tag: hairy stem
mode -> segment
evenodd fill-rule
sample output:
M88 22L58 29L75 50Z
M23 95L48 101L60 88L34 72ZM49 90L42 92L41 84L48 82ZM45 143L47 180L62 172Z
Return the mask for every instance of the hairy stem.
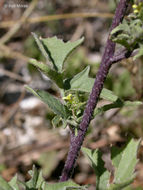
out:
M70 149L68 153L67 159L61 176L60 181L67 181L71 176L72 172L74 168L75 162L78 156L79 151L83 142L88 126L92 118L93 113L95 108L100 94L102 89L103 89L103 85L106 78L109 70L112 64L111 59L114 55L115 47L115 43L113 42L108 38L105 49L102 59L100 67L98 73L97 73L94 85L85 109L82 120L79 127L78 134L77 136L73 136L73 133L71 136L71 140ZM119 25L123 18L126 12L127 6L130 1L128 0L120 0L119 4L118 4L114 18L111 26L110 31L114 28Z
M129 51L126 49L124 49L119 51L109 60L113 63L112 64L120 61L124 59L128 59L127 58L135 56L137 54L138 50Z

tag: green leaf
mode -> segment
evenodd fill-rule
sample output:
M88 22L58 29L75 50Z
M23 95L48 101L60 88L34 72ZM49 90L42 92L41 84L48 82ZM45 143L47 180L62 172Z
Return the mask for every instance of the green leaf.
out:
M48 54L53 64L54 69L59 72L62 72L63 68L63 65L66 59L71 52L78 46L83 42L84 38L82 38L74 42L66 42L66 43L61 40L62 39L57 39L57 37L53 37L51 38L41 38L40 40L44 46L45 50Z
M32 32L32 34L40 50L44 56L48 61L49 58L47 52L46 52L42 43L39 38L36 34Z
M0 175L0 190L13 190L13 188L9 185L7 181L5 181Z
M128 101L123 101L120 99L116 99L118 100L110 104L105 105L101 107L95 109L94 112L94 117L99 114L103 114L104 112L109 110L112 109L117 108L121 108L125 106L127 107L132 106L136 106L143 105L143 103L140 101L132 101L134 102Z
M34 90L28 86L25 86L27 90L34 94L36 96L45 103L46 103L53 112L58 115L65 119L67 119L70 114L70 113L67 107L61 103L59 99L56 98L47 92L38 90Z
M116 147L112 147L111 150L111 158L113 166L117 169L119 165L120 161L121 160L124 148L125 147L120 148Z
M61 117L58 115L56 115L52 120L52 125L53 127L57 127L59 124L61 120Z
M42 172L40 172L35 168L37 167L33 166L33 170L29 171L30 176L31 174L31 179L27 182L26 183L26 188L27 186L28 190L31 190L32 187L33 189L34 190L40 189L44 181L43 177L42 176Z
M113 162L113 164L115 168L115 172L114 183L116 184L120 184L128 181L134 178L135 176L135 172L134 174L135 168L135 167L138 161L136 157L137 157L137 151L140 143L139 139L138 141L136 141L132 139L132 140L129 141L125 148L117 151L118 150L112 149L112 151L111 158Z
M133 60L135 60L140 57L143 56L143 44L139 44L139 50L137 54L133 57Z
M123 182L119 184L111 184L109 188L106 190L120 190L124 189L124 188L129 186L133 181L133 179L130 179L125 182Z
M14 190L20 190L18 186L18 182L17 177L16 175L15 178L14 176L10 182L8 182L9 184L13 189Z
M88 75L89 75L90 68L88 65L85 69L76 75L71 79L66 79L65 82L65 89L68 90L76 90L86 92L91 92L91 90L93 86L94 82L94 79L89 77Z
M113 102L117 101L119 98L119 97L112 92L112 91L105 88L103 88L103 90L101 92L100 97L106 100Z
M86 148L82 148L82 152L87 156L91 163L93 169L94 169L96 176L96 186L97 190L107 190L108 185L109 183L110 173L105 169L104 164L105 164L102 159L102 155L100 151L96 149L97 150L93 150Z
M128 23L127 20L124 19L123 22L116 27L111 31L111 39L115 38L117 35L116 34L123 31L127 34L130 33L130 28Z
M64 83L65 89L68 90L73 90L86 92L90 93L94 84L95 79L89 77L89 74L90 68L88 65L85 69L76 75L71 79L66 79ZM118 98L118 96L114 95L115 94L111 91L107 89L103 88L103 89L100 95L101 98L108 100L112 102L116 101Z
M38 60L32 59L30 59L29 62L30 63L35 66L42 72L57 84L58 87L63 88L63 78L61 73L59 73L52 69L47 65L37 61Z
M93 113L94 117L99 114L102 114L107 111L111 109L118 108L122 107L123 103L122 105L122 101L120 104L120 100L117 100L116 102L109 104L103 106L95 109L94 111L94 115Z
M77 190L75 189L80 190L86 190L86 187L84 186L79 186L79 185L75 183L70 180L70 181L56 183L54 184L47 184L49 183L45 184L44 190Z
M140 16L140 19L136 14L136 16L131 15L127 17L129 18L128 19L124 19L123 22L111 31L111 40L125 47L130 51L132 51L138 48L139 44L143 44L142 39L143 33L142 26L143 28L143 23ZM139 53L138 56L140 56Z
M33 168L29 173L31 177L31 178L28 182L24 182L18 181L16 175L9 183L5 181L1 176L0 179L0 190L20 190L18 186L17 187L17 183L21 184L23 186L23 190L88 190L87 187L88 186L81 186L75 183L70 180L65 182L61 182L53 184L46 183L43 177L42 176L42 172L37 170L35 166L33 166Z
M122 106L138 106L143 105L143 102L139 101L126 101L122 104L125 104Z

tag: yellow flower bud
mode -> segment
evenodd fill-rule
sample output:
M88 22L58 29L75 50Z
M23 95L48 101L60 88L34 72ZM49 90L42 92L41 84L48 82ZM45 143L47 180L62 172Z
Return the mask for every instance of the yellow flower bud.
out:
M135 9L138 7L135 3L133 6L132 4L132 8Z
M136 14L139 13L139 10L135 9L137 10L134 10L135 15Z
M72 98L72 94L69 94L65 97L62 98L65 100L71 100Z

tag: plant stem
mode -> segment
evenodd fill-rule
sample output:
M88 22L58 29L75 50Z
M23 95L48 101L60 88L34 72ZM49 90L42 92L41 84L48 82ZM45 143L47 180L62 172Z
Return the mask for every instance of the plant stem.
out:
M136 55L138 51L137 50L133 51L135 50L131 51L126 50L128 49L124 49L119 51L109 60L113 63L112 64L120 61L124 59L128 59L126 58L132 57Z
M74 168L75 162L78 156L79 151L84 140L85 135L90 122L92 118L93 114L95 108L100 94L102 89L103 89L103 85L106 78L109 70L112 64L111 59L114 55L115 47L115 43L111 41L108 36L108 38L105 49L102 59L100 67L98 73L97 73L94 85L85 109L82 120L79 127L78 134L77 136L71 135L71 142L70 147L65 165L61 176L60 181L67 181L71 176L72 172ZM131 0L120 0L119 4L118 4L114 18L111 26L110 31L114 28L119 25L123 18L124 18L128 4Z

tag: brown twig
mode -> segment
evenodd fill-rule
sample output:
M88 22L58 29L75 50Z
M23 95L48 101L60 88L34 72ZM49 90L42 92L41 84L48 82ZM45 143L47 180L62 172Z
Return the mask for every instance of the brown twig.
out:
M1 68L0 69L0 73L1 73L13 79L18 80L25 83L26 82L27 82L24 78L17 74L6 70Z
M113 16L113 14L109 13L67 13L65 14L50 15L42 16L43 17L29 18L27 19L26 22L31 24L36 23L51 21L65 19L80 18L90 18L94 17L107 18L112 18ZM7 28L13 26L13 24L17 21L2 21L4 22L0 22L0 28ZM18 20L17 22L19 22Z
M7 46L3 44L1 44L0 47L0 57L6 57L14 59L18 59L22 60L27 63L29 62L30 58L18 52L14 51L10 48Z
M12 24L10 29L0 40L0 44L3 44L10 40L11 37L19 30L22 25L26 20L29 16L37 4L38 0L33 0L22 16L21 19L16 22L17 23L13 22L13 24Z

